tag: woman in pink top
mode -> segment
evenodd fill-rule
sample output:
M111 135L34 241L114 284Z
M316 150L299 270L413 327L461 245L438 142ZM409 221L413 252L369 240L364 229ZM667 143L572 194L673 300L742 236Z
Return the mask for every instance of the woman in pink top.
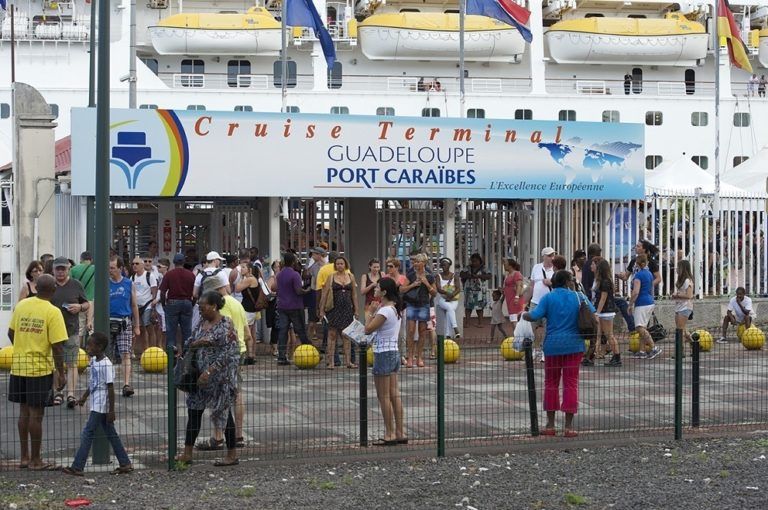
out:
M399 259L391 257L386 260L386 276L391 278L400 286L407 285L408 281L405 275L401 274L399 271L401 264Z
M523 278L520 269L519 263L514 259L510 258L505 260L505 270L507 273L504 283L504 296L510 321L512 326L512 335L514 335L514 330L519 317L523 312L525 305L523 297Z

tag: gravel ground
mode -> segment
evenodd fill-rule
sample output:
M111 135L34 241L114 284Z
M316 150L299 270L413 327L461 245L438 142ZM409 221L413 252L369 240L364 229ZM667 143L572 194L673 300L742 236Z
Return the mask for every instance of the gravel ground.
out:
M378 459L366 461L268 464L264 462L245 462L234 468L215 468L205 463L197 464L182 472L138 471L128 475L87 474L85 480L57 473L5 472L0 477L0 508L64 508L65 499L83 497L94 501L88 508L198 509L357 508L373 509L406 508L463 508L472 509L518 508L539 509L566 508L665 509L749 509L768 508L768 431L747 436L662 442L633 441L621 446L591 446L559 443L552 448L494 455L474 454L445 458Z

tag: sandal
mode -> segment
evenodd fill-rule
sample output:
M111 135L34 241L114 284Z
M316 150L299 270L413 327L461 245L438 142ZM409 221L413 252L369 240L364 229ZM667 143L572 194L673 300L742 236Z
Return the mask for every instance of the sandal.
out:
M82 477L84 476L84 472L70 467L66 467L62 469L63 473L74 476Z
M71 395L69 396L68 396L66 400L68 409L74 409L76 405L77 401L75 397Z
M417 362L417 366L420 368L424 368L425 366L424 360L420 359Z
M235 459L231 461L223 460L216 460L213 465L216 467L222 467L235 466L239 464L239 459Z
M398 440L388 440L381 438L378 439L372 442L373 447L374 446L394 446L398 444Z
M567 438L574 438L578 436L578 434L575 430L571 429L565 429L563 436Z
M29 465L28 468L31 471L58 471L62 470L61 466L49 463L45 463L35 466Z
M214 451L223 450L225 441L223 440L217 440L211 437L207 440L199 443L195 445L195 448L202 451Z
M130 473L134 471L132 464L126 464L128 465L120 466L112 471L111 474L126 474Z
M358 365L354 364L348 364L347 363L346 368L351 369L357 369L358 367Z
M236 448L244 448L245 446L245 439L242 437L238 437L240 438L236 438Z
M128 397L132 397L135 393L133 389L130 385L127 384L123 386L122 391L122 396L128 398Z
M59 392L54 395L52 402L52 406L60 406L64 401L64 395Z

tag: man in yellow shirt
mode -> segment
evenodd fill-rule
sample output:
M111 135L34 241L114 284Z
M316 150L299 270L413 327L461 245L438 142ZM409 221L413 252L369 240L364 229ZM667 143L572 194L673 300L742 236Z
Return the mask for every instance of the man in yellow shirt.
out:
M8 401L20 404L20 413L18 421L18 429L20 441L20 467L32 470L48 470L56 468L52 464L44 463L41 458L42 424L46 402L53 385L53 376L54 364L58 374L57 387L62 390L66 383L66 370L64 364L64 341L69 340L62 312L50 303L56 289L55 279L47 274L39 277L37 281L37 296L25 299L18 303L13 313L8 330L8 336L14 348L8 394Z

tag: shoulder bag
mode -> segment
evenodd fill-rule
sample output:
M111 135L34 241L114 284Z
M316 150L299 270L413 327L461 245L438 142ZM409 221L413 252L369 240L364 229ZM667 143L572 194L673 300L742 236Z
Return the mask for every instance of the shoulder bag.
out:
M174 384L178 390L188 393L193 393L197 391L197 381L200 375L200 371L195 360L196 349L191 348L181 357L177 360L174 369Z
M334 308L334 302L332 285L333 283L333 275L330 275L326 281L325 285L322 292L325 298L324 307L324 312L328 312Z
M585 296L579 292L575 292L579 301L578 322L578 327L580 334L587 336L591 336L595 335L595 320L594 315L590 308Z
M245 289L254 305L254 308L257 312L266 309L269 303L269 301L267 297L264 293L260 285L258 288L258 293L256 298L254 298L250 287L248 287Z
M655 344L656 343L662 341L666 338L667 332L663 325L660 323L654 313L652 313L650 324L647 329L647 330Z

